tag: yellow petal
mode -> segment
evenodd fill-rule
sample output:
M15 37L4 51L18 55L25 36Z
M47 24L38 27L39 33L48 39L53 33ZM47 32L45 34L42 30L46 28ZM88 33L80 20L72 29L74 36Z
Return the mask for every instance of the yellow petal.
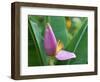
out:
M59 40L57 43L56 53L63 49L64 47L63 43Z

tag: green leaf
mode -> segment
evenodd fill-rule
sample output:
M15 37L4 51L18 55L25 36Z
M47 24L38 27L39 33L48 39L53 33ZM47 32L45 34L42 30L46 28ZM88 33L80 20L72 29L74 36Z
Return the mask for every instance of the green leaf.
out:
M76 34L67 47L66 50L70 50L68 51L74 52L80 42L80 41L83 36L83 34L84 34L87 27L87 22L88 24L87 20L88 22L87 18L85 18L81 27L81 28L77 34Z
M47 65L49 63L47 62L47 56L44 49L44 46L43 46L43 36L41 35L41 29L38 27L37 23L33 22L31 19L29 19L29 24L31 25L29 26L29 30L31 34L31 36L33 40L35 45L35 49L34 50L32 49L34 52L37 52L33 54L33 55L35 54L35 55L37 55L37 57L34 56L33 60L32 59L33 63L37 64L38 65L38 63L35 61L34 60L37 60L38 61L40 65ZM32 58L29 59L31 61L30 59ZM37 54L37 53L39 53ZM29 49L30 49L30 48ZM30 55L30 54L29 55Z
M87 26L88 22L87 18L84 19L84 20L81 28L74 38L72 40L66 49L67 50L75 53L76 54L76 58L74 59L69 60L68 63L69 64L87 64L88 62L87 63L88 57L87 59L88 54L88 50L87 52L88 46L88 42L87 44L88 41L87 40L88 36L87 38L88 35L87 30L88 24Z
M87 30L87 26L82 37L80 40L80 42L79 42L77 47L76 48L74 52L75 52L76 56L76 58L71 60L70 60L69 64L87 64L88 62L88 46L87 35L88 37Z
M67 45L67 39L68 39L67 35L66 24L65 17L61 16L51 16L49 17L50 23L51 25L57 40L57 41L60 40L64 45L65 48Z
M37 51L37 47L36 49L35 42L33 40L32 35L31 37L31 32L29 31L29 27L28 30L28 66L38 66L42 65L42 62L39 56L39 53Z

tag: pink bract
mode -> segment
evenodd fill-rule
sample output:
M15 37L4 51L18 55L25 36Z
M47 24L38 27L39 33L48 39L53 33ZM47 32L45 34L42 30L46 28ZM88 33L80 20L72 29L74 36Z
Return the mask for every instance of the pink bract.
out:
M59 60L68 60L74 58L76 58L76 55L74 53L63 50L59 51L56 55L56 59Z
M44 36L44 46L46 51L48 55L54 55L56 51L57 43L56 38L50 24L48 23L47 23Z

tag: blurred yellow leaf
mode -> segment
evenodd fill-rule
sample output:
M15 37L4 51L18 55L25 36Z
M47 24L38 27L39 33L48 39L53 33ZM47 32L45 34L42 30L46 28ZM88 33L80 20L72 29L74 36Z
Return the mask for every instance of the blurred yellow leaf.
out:
M67 18L66 20L66 24L68 31L70 29L72 24L71 19Z

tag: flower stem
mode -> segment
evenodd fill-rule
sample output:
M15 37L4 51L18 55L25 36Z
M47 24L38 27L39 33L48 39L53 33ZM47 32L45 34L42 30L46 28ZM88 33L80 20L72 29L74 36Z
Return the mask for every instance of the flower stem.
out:
M54 56L50 56L49 58L48 65L54 65L55 60Z

